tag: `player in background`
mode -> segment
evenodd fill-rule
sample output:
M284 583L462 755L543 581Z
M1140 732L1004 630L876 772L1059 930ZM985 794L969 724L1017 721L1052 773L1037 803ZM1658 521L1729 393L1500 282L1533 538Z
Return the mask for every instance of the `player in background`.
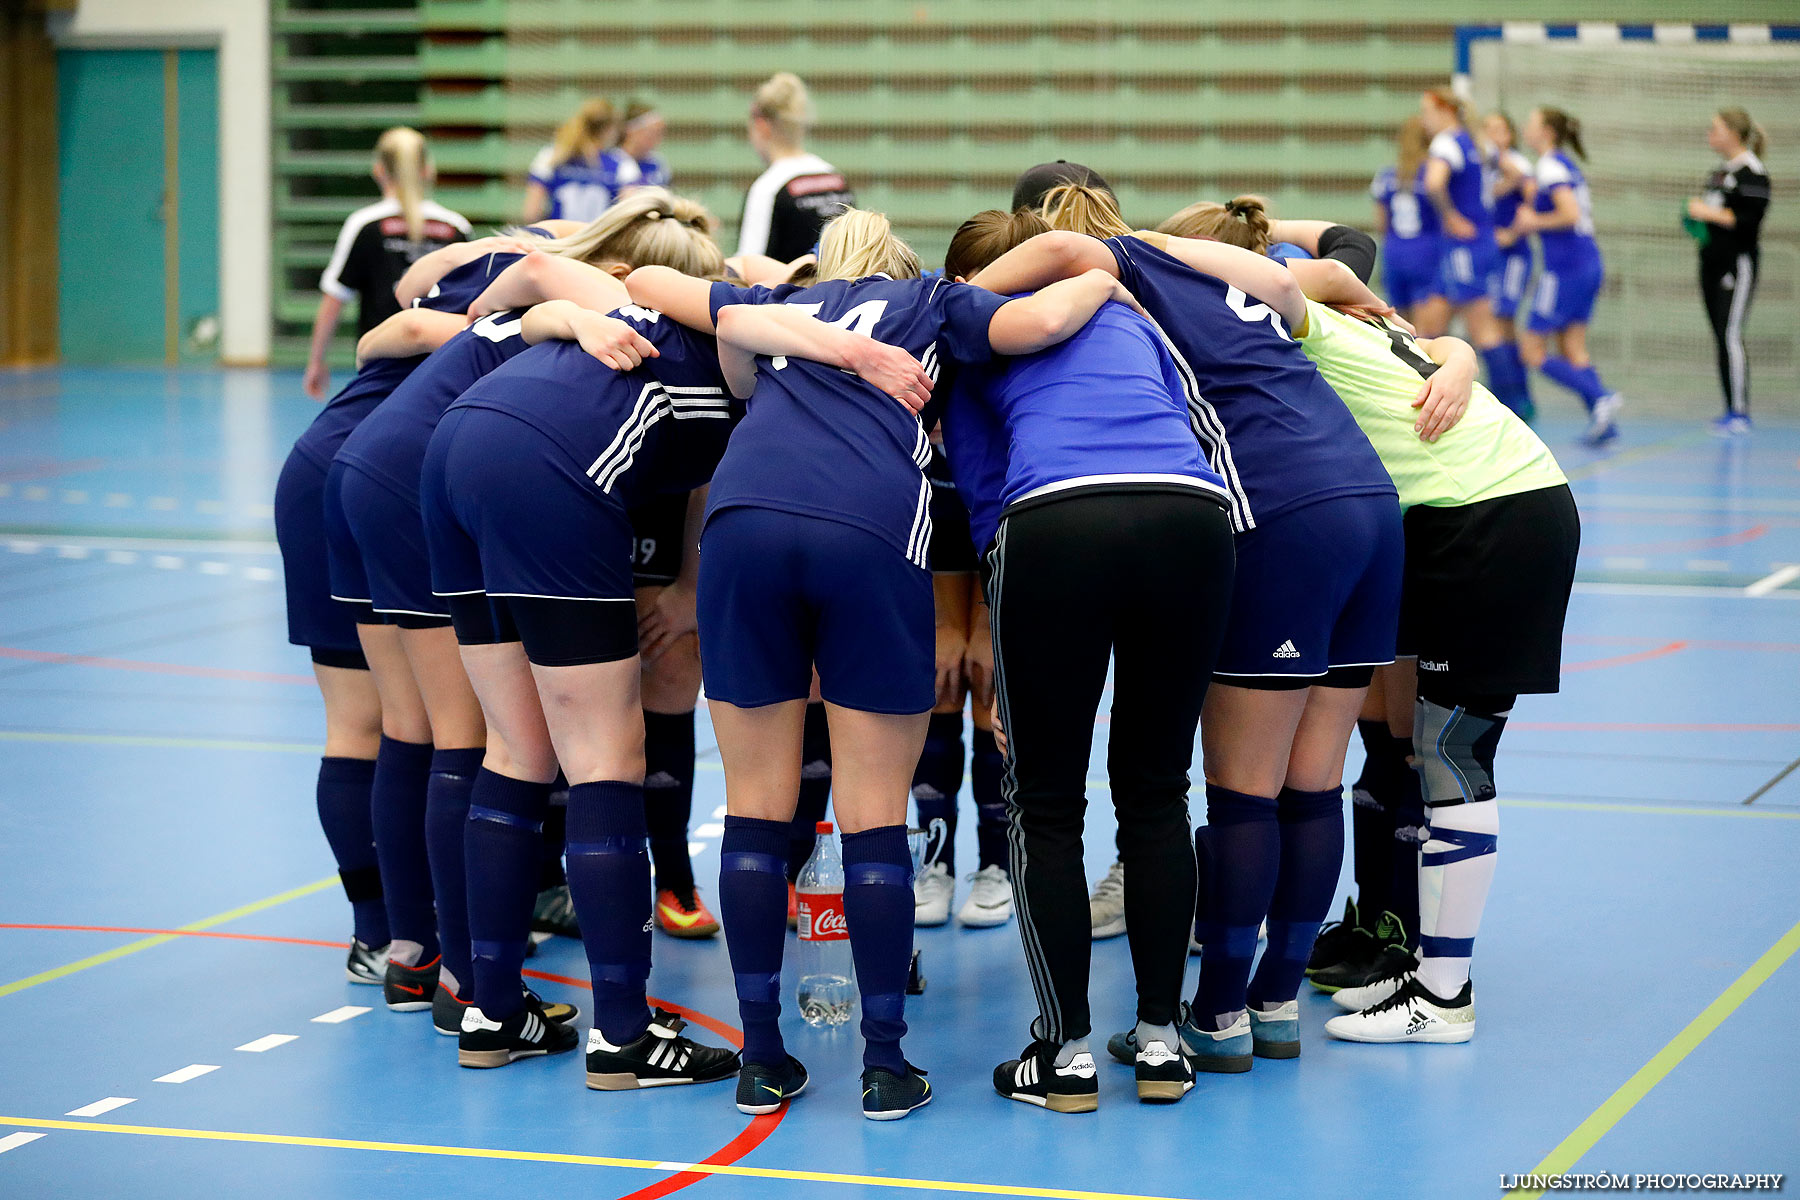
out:
M617 110L608 99L596 97L586 102L557 128L552 144L543 148L531 162L522 213L527 223L546 218L587 222L596 218L616 200L621 186L614 171L617 164L604 154L618 142L620 126Z
M1727 107L1716 112L1708 128L1708 144L1723 161L1709 177L1705 194L1689 199L1686 216L1700 227L1700 279L1703 298L1716 343L1718 365L1726 412L1712 422L1711 430L1722 437L1746 433L1752 428L1749 410L1749 369L1743 335L1760 270L1760 230L1771 199L1771 180L1760 156L1767 148L1766 133L1742 107Z
M1615 417L1623 399L1605 387L1588 356L1586 332L1604 275L1602 258L1596 242L1589 189L1576 158L1585 159L1578 120L1558 108L1540 107L1529 113L1523 133L1526 143L1538 157L1533 204L1519 211L1517 227L1538 236L1544 264L1520 341L1521 354L1529 365L1580 396L1591 418L1583 442L1594 447L1618 436Z
M1480 153L1465 123L1463 102L1447 86L1426 91L1421 97L1420 116L1431 139L1425 167L1424 189L1438 215L1442 233L1440 262L1449 317L1461 316L1489 374L1491 388L1509 407L1522 408L1526 374L1515 356L1502 348L1505 341L1493 316L1487 281L1498 265L1499 251L1495 241L1493 212ZM1420 326L1420 333L1430 338L1447 332L1449 322Z
M759 86L751 106L746 129L750 146L767 165L745 194L736 255L762 254L787 263L814 249L824 223L856 200L838 169L805 149L805 138L817 115L804 83L791 72L779 72Z
M357 337L362 337L403 306L395 297L396 286L411 264L437 247L464 241L471 229L466 219L429 199L434 174L424 136L405 126L387 129L377 140L371 174L382 192L382 200L352 212L340 230L331 257L320 280L321 298L313 326L303 386L308 396L322 401L330 390L326 353L345 303L357 301Z
M1441 328L1448 324L1448 310L1440 267L1442 252L1438 214L1423 187L1424 167L1430 140L1420 116L1412 115L1402 122L1396 140L1396 163L1382 168L1371 183L1375 228L1381 239L1381 264L1387 299L1405 319L1419 327Z
M1525 295L1534 264L1530 239L1514 228L1520 205L1530 206L1535 192L1534 168L1530 160L1518 150L1515 126L1507 114L1497 110L1483 118L1482 129L1486 163L1494 205L1495 237L1500 262L1488 281L1491 311L1503 341L1494 353L1507 359L1507 373L1521 376L1515 319ZM1514 400L1521 406L1515 409L1523 419L1530 421L1535 413L1527 381L1516 390Z
M626 107L617 145L603 151L601 156L621 192L633 186L669 187L671 178L668 166L655 154L666 132L667 122L663 115L647 102L634 100Z

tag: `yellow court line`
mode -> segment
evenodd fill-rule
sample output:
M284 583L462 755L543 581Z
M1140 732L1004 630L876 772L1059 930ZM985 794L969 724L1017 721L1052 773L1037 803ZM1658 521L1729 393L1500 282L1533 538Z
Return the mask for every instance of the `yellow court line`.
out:
M1618 1122L1800 949L1800 923L1796 923L1704 1010L1604 1102L1533 1169L1532 1175L1558 1176L1567 1172L1607 1134ZM1541 1189L1512 1193L1524 1200L1536 1200L1544 1194Z
M942 1180L920 1179L721 1164L688 1163L618 1157L256 1133L0 1116L0 1126L122 1134L183 1139L385 1152L437 1156L623 1168L668 1174L689 1173L952 1193L1033 1198L1037 1200L1175 1200L1132 1194Z
M178 939L174 934L160 934L143 938L0 986L0 998ZM177 927L184 932L204 930L326 889L338 882L338 875L334 875Z
M64 743L121 746L128 747L180 748L261 751L318 755L323 749L322 744L172 737L149 735L121 735L19 730L0 730L0 741Z
M1505 808L1529 808L1683 816L1755 817L1783 820L1800 820L1800 811L1759 810L1734 807L1713 808L1572 801L1512 798L1502 795L1501 802Z

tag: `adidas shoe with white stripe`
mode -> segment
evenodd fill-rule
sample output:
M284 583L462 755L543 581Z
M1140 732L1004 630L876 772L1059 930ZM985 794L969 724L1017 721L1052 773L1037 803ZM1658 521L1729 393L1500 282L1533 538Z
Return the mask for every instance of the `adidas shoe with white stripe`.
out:
M738 1052L697 1043L681 1034L686 1022L671 1012L657 1008L647 1029L639 1037L618 1047L608 1042L598 1028L590 1029L586 1053L587 1088L612 1091L719 1081L735 1074L739 1068Z
M1172 1041L1156 1038L1143 1039L1137 1050L1134 1064L1138 1097L1141 1102L1176 1102L1194 1087L1194 1068L1180 1047L1180 1039L1178 1035Z
M1090 1053L1077 1053L1066 1066L1056 1067L1056 1060L1060 1047L1052 1042L1037 1039L1016 1058L995 1067L994 1086L999 1095L1061 1113L1094 1112L1098 1106L1097 1069Z
M458 1049L458 1065L470 1068L492 1068L505 1066L521 1058L563 1053L575 1048L579 1041L578 1033L572 1026L551 1020L545 1014L543 1004L535 995L527 993L522 1008L499 1021L490 1020L479 1008L472 1005L464 1011Z
M1337 1016L1326 1022L1326 1033L1342 1040L1370 1043L1420 1042L1425 1043L1463 1043L1471 1039L1475 1029L1475 1014L1471 983L1466 983L1456 997L1447 1000L1430 993L1415 976L1408 974L1393 995L1363 1011Z

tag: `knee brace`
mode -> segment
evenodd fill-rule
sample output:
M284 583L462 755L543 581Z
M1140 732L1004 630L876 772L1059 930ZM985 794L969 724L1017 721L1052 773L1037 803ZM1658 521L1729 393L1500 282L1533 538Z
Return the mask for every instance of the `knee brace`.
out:
M1497 795L1493 775L1496 750L1509 713L1483 714L1459 706L1448 707L1422 696L1416 703L1414 745L1421 772L1425 805L1428 809L1491 800Z

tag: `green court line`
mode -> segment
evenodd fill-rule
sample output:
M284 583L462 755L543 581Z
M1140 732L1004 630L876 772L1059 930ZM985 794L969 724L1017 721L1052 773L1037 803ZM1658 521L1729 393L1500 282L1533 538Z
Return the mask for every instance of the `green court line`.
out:
M0 986L0 998L98 966L177 939L174 934L161 934L143 938ZM339 881L335 873L322 879L272 895L178 927L181 931L200 931L235 920L329 888Z
M1756 817L1776 819L1800 820L1800 811L1791 812L1768 809L1747 809L1735 806L1714 808L1593 802L1514 798L1501 795L1500 800L1504 808L1531 808L1680 816Z
M1795 924L1646 1064L1635 1073L1536 1166L1530 1174L1556 1176L1567 1172L1588 1152L1659 1083L1800 949L1800 923ZM1544 1194L1541 1188L1513 1193L1523 1200L1536 1200Z

